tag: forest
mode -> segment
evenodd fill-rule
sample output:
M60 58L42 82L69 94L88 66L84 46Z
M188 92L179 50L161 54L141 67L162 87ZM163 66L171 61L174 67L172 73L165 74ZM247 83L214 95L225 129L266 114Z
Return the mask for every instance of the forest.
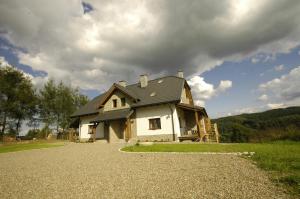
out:
M244 114L226 117L215 119L212 121L217 123L219 128L219 132L221 135L221 142L260 142L280 140L291 140L300 141L300 107L289 107L287 108L275 109L262 112L258 113Z

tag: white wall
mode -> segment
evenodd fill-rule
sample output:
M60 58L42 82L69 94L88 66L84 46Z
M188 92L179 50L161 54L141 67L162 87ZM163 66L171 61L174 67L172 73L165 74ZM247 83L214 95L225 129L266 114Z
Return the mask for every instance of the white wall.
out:
M178 119L178 121L180 116L182 127L180 129L181 136L182 134L183 136L186 130L186 120L185 115L183 110L179 108L175 109L177 110Z
M168 105L156 105L158 106L153 106L137 108L136 112L137 136L158 135L165 134L173 134L172 126L172 122L171 111ZM179 122L175 105L171 105L173 111L174 131L179 137L180 133ZM149 127L149 119L153 119L151 118L160 118L161 120L161 129L154 130L150 130Z
M93 125L89 122L94 118L95 118L95 115L91 116L86 116L80 117L79 136L80 138L85 139L92 138L92 134L88 134L89 130L89 125ZM104 127L103 123L99 123L96 129L96 138L104 138Z

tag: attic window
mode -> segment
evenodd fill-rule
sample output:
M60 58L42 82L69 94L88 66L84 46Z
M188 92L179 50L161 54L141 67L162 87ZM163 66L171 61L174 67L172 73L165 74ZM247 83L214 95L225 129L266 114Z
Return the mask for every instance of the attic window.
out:
M113 108L116 108L117 106L117 99L113 99Z
M126 99L125 98L121 98L121 106L125 106L126 104Z
M161 79L157 81L159 82L157 83L162 83L164 81Z
M149 95L152 97L154 97L156 94L157 93L153 92Z

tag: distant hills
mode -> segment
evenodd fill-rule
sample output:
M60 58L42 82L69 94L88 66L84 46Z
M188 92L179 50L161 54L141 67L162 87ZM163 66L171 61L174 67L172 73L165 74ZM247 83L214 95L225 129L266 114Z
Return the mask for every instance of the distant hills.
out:
M278 109L269 110L264 112L248 114L244 114L233 116L219 118L212 121L218 123L218 128L221 135L221 142L259 142L264 141L283 140L287 139L300 141L300 106L295 107L291 107Z

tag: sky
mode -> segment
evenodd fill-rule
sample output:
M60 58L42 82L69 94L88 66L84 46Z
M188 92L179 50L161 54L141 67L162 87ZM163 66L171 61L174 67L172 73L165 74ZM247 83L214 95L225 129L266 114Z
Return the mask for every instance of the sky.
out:
M178 70L184 70L184 75L191 87L195 103L205 107L211 118L262 111L269 109L300 105L300 1L292 0L259 0L204 0L200 1L162 0L92 0L88 1L72 0L1 0L0 5L0 57L1 67L7 64L17 67L31 77L36 89L41 88L46 81L51 78L58 82L62 81L68 85L80 88L81 92L92 98L109 89L112 83L124 80L130 84L138 82L140 74L148 74L150 79L168 75L176 75Z

